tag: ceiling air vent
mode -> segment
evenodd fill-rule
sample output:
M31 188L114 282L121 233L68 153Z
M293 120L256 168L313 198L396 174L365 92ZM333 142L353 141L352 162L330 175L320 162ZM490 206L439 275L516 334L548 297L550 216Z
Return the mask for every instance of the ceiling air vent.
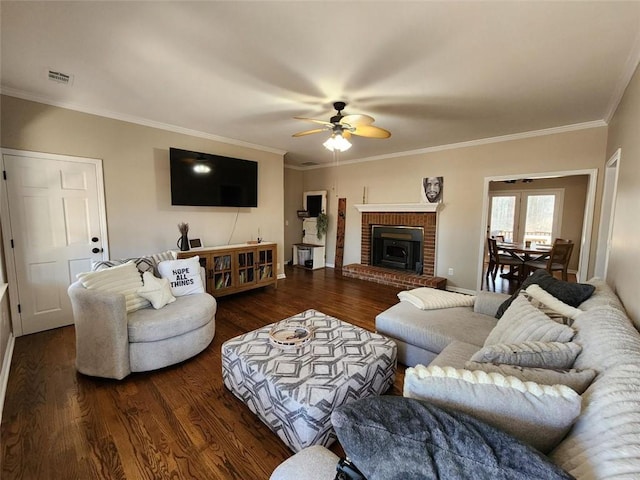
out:
M62 84L69 85L73 83L73 75L68 74L50 69L48 71L48 76L49 80Z

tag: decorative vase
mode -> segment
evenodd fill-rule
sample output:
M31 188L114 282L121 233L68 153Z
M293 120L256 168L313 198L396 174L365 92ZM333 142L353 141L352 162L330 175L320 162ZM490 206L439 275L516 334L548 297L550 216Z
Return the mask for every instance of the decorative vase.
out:
M181 251L187 251L190 249L189 242L188 238L186 233L179 237L177 241L177 246L180 250Z

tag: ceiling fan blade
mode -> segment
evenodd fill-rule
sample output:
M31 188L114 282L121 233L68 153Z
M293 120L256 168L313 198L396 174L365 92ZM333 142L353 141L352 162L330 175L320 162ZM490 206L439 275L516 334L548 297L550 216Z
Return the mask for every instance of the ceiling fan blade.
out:
M328 130L325 128L318 128L320 129L315 129L299 132L295 134L291 135L294 137L297 137L323 132Z
M355 135L372 138L378 138L383 139L388 138L392 135L390 132L384 129L375 126L369 125L360 125L355 128L351 133Z
M374 122L374 118L370 116L362 114L354 114L350 115L346 115L341 118L339 124L347 124L353 127L356 127L360 125L369 125Z
M347 130L343 130L342 133L343 138L347 139L351 138L351 132Z
M323 125L331 127L334 125L332 123L320 120L313 119L309 118L301 117L293 117L294 119L306 121Z

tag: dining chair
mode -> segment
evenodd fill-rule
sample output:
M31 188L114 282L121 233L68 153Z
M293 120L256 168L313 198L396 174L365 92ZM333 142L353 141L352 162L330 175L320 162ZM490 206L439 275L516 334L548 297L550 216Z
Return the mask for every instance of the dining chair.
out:
M498 250L496 238L487 238L489 254L489 264L487 269L486 278L488 279L490 274L495 286L495 280L498 269L505 265L510 266L510 273L512 277L517 280L519 278L519 274L524 267L524 262L508 254L500 254Z
M573 242L564 243L555 241L548 257L541 259L534 259L524 263L524 267L527 273L528 272L538 269L544 269L553 275L553 271L562 271L562 280L567 281L568 279L567 271L569 262L574 245Z
M498 242L504 243L505 241L505 236L503 235L492 235L491 238L493 238ZM507 253L500 249L498 249L498 253L501 255L505 254ZM503 272L504 265L501 265L500 267L500 271Z

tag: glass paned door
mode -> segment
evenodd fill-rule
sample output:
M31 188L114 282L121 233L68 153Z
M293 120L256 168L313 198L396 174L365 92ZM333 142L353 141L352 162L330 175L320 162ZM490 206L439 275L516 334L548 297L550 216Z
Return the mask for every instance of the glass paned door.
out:
M561 230L563 197L564 190L560 189L546 190L496 192L491 195L488 232L490 236L504 235L505 241L518 243L528 241L537 244L552 244L555 238L559 236Z
M554 225L556 196L552 194L525 194L526 203L525 201L526 208L524 232L523 240L538 244L552 245L554 236Z
M505 241L510 242L514 241L514 235L516 223L516 219L518 212L517 207L519 199L517 195L508 194L508 195L496 194L491 197L489 233L490 236L503 236Z

